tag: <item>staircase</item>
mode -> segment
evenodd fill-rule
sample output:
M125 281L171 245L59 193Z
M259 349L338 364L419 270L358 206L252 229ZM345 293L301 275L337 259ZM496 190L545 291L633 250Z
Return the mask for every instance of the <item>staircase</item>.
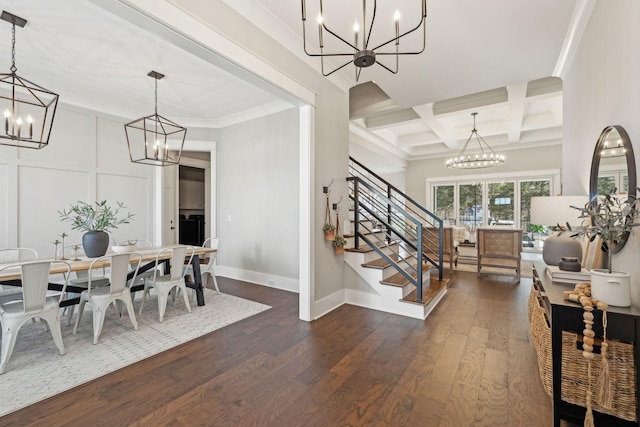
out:
M405 316L425 319L445 294L448 280L443 280L442 249L440 245L438 259L433 259L426 255L423 244L417 243L428 241L443 242L443 222L430 212L356 160L350 157L349 173L350 197L349 227L343 227L348 244L344 256L345 261L366 283L371 288L360 290L347 288L346 297L348 303ZM437 232L429 231L426 227L434 227Z

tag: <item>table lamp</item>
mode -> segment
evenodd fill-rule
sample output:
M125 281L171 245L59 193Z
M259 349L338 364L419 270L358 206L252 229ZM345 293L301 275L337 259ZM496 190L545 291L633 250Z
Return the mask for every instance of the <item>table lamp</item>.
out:
M580 212L570 206L583 207L588 201L588 196L557 196L531 197L531 217L530 222L533 224L555 227L558 223L562 226L568 224L572 226L580 225L582 220L579 218ZM543 259L546 264L557 266L563 257L575 257L582 261L582 245L578 240L570 237L568 233L550 236L544 241L543 250Z

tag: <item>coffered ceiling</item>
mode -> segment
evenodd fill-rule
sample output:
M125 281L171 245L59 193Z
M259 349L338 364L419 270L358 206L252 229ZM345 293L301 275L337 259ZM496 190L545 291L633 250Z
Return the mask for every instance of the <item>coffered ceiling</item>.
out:
M546 0L526 1L500 0L428 0L426 51L418 56L401 56L396 76L375 65L364 70L356 87L352 64L329 77L337 85L352 92L351 142L381 152L401 162L436 156L453 156L469 135L473 124L471 113L477 111L477 130L493 147L509 149L560 142L562 123L562 81L549 76L562 76L563 66L570 57L572 44L579 40L581 25L588 19L594 0ZM126 0L4 0L1 8L29 20L26 27L17 29L16 60L19 74L61 94L60 101L132 119L153 112L153 80L146 75L154 69L168 76L158 84L159 113L189 127L220 127L290 107L296 101L247 72L225 61L128 7ZM195 16L204 16L203 8L231 7L319 72L319 60L305 55L302 46L301 2L297 0L170 0L172 4ZM360 16L361 0L324 0L324 19L349 34L355 16ZM421 5L419 0L379 1L375 30L386 35L393 9L401 12L401 26L408 25ZM0 70L10 67L11 26L0 21ZM310 16L319 0L306 0Z

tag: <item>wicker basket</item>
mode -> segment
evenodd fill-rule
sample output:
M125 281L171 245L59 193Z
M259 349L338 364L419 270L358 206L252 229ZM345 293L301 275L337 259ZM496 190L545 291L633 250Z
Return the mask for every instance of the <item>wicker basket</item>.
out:
M594 400L593 410L631 421L636 421L635 373L636 369L634 361L634 345L608 339L608 359L610 367L611 380L614 387L613 403L611 409L603 408ZM586 394L588 385L587 362L582 355L582 350L577 348L577 341L583 336L573 333L563 331L562 342L562 400L585 407L586 403ZM528 304L531 329L531 339L537 354L540 375L544 388L548 395L552 396L552 368L551 345L551 330L537 290L533 286ZM592 363L592 390L595 396L595 385L601 371L601 360L598 354Z

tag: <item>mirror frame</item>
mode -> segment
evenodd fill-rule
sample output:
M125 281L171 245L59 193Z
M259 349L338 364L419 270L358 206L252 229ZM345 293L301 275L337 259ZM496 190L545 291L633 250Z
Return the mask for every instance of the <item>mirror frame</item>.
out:
M629 195L636 190L637 186L636 177L636 167L635 158L631 142L627 132L621 125L612 125L604 128L599 137L595 147L591 165L590 177L589 200L592 200L597 195L599 166L600 166L600 152L610 132L616 130L620 136L626 149L626 161L628 177ZM618 253L625 245L631 232L625 232L622 238L622 242L609 249L612 254Z

